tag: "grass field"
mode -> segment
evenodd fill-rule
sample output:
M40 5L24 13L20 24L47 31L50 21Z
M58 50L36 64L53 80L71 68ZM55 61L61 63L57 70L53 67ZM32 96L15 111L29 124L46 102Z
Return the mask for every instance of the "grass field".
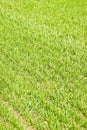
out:
M0 130L87 130L87 1L85 0L0 0Z

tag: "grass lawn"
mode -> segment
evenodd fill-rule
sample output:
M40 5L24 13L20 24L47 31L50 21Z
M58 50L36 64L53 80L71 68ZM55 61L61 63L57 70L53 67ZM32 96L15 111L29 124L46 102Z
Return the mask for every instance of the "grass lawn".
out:
M0 0L0 130L87 130L87 1L85 0Z

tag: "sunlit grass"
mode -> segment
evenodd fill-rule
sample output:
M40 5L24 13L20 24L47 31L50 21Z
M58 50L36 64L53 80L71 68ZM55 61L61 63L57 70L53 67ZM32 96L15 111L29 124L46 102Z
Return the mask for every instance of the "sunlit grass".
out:
M0 0L0 130L13 130L14 128L22 130L24 125L21 123L20 119L13 114L9 109L10 105L24 118L29 125L38 130L82 130L87 129L87 100L86 102L87 96L87 4L86 0L45 0L10 0ZM9 106L2 105L5 99L8 102Z

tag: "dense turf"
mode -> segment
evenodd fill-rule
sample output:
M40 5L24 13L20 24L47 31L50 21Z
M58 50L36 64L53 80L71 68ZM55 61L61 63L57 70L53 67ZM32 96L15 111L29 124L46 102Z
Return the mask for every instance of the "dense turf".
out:
M87 29L87 0L77 0L0 0L0 130L14 130L12 129L21 130L32 130L24 124L29 124L33 129L42 130L87 130L87 100L86 102L87 96Z

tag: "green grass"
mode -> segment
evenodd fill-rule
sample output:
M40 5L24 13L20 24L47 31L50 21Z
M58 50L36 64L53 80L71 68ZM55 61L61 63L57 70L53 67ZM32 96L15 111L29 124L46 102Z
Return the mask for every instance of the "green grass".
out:
M0 130L11 130L15 129L18 130L30 129L24 128L24 124L23 124L18 116L20 114L23 119L26 120L26 123L38 130L87 130L87 0L77 0L0 0ZM13 112L17 111L16 116ZM14 109L11 112L11 106ZM7 103L6 105L5 100Z

